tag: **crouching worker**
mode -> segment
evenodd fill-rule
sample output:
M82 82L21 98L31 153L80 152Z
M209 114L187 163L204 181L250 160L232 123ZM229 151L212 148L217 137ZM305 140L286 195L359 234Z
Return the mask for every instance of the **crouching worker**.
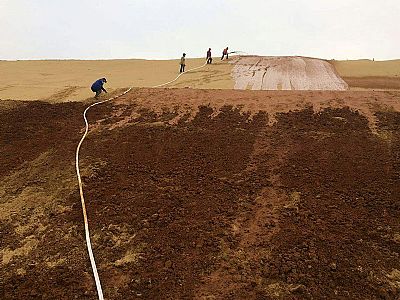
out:
M108 92L104 89L103 84L107 82L106 78L101 78L94 82L91 87L91 90L96 93L95 98L97 99L103 90L106 94Z

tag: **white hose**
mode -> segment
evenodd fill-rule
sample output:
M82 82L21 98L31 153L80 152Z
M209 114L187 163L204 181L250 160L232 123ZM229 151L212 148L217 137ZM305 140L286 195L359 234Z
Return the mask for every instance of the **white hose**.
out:
M191 69L185 72L181 73L173 80L166 83L165 83L158 85L152 87L155 88L156 88L168 85L169 84L174 82L180 78L183 74L194 71L195 70L202 68L208 64L206 62L204 65L194 68Z
M83 190L83 186L80 173L79 164L79 154L81 146L86 137L88 133L89 127L88 121L86 115L90 108L103 103L111 101L124 95L131 91L132 87L123 92L123 93L108 99L94 103L87 107L84 111L83 116L85 123L85 132L80 141L77 147L76 152L76 171L78 179L80 195L82 207L84 222L86 242L90 260L93 273L96 285L97 292L99 300L103 300L104 298L100 280L98 273L94 256L92 249L89 231L89 228L85 203ZM176 81L184 74L205 67L206 63L204 65L188 70L187 72L181 73L173 80L166 83L154 86L152 87L155 88L165 86Z
M87 247L92 268L97 290L99 300L103 300L104 299L100 280L98 274L96 265L92 249L90 238L88 222L83 191L83 187L80 173L79 164L79 152L82 144L88 133L88 127L89 129L88 122L86 116L88 110L92 107L105 102L110 101L123 95L124 95L132 89L130 88L123 93L119 95L106 100L94 103L85 109L83 116L85 123L85 132L80 141L77 147L76 154L76 171L78 179L80 194L84 220L86 240Z

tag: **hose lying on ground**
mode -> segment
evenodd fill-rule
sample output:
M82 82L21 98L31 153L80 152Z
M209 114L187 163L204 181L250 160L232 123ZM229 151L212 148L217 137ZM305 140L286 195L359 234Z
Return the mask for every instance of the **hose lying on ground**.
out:
M131 87L119 95L113 97L106 100L100 101L92 104L85 109L83 113L83 117L85 122L85 132L80 141L77 147L76 152L76 171L78 180L81 202L84 221L85 235L86 242L88 251L93 274L95 280L98 297L99 300L103 300L104 298L100 280L97 269L90 238L89 227L85 202L83 190L83 186L80 173L79 164L79 154L81 146L87 135L89 130L89 124L87 118L87 113L89 109L97 105L111 101L116 99L126 94L132 90L132 87ZM197 67L191 69L185 72L178 75L175 79L165 83L158 85L152 87L155 88L162 87L174 82L179 79L182 75L198 69L202 68L207 65L205 63L204 65Z

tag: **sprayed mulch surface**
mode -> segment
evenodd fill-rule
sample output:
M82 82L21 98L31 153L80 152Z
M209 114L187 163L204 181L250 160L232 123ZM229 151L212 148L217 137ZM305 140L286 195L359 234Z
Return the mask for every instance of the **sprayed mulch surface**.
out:
M276 122L271 125L270 115L262 111L249 113L226 102L218 112L206 103L198 107L195 115L170 123L177 115L170 111L159 113L136 107L135 93L125 99L133 103L126 110L137 110L137 118L111 130L101 129L121 120L121 114L113 117L114 105L108 104L93 108L89 113L90 124L97 124L82 147L81 164L94 251L106 299L397 299L400 295L400 203L399 199L400 145L400 113L385 110L375 112L376 127L371 131L369 121L356 111L348 108L328 108L315 112L309 107L275 114ZM1 114L0 206L3 211L0 221L0 285L1 299L96 299L96 293L85 245L79 196L73 170L75 147L81 136L83 103L49 105L36 102L17 106ZM272 97L268 92L240 92L241 101ZM192 91L174 90L167 95L181 99L197 96ZM165 93L143 90L139 96L160 97ZM211 103L214 96L222 98L224 91L208 91L207 97ZM37 178L30 178L23 171L31 167ZM17 209L9 208L8 203L22 205ZM48 193L55 197L41 201ZM382 92L382 101L388 96Z

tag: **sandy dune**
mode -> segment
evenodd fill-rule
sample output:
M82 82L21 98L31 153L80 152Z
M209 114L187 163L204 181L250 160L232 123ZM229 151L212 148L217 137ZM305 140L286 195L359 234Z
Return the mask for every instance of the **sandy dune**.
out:
M363 59L365 60L358 60L338 61L334 60L330 62L336 69L339 74L348 84L351 90L368 90L372 89L377 90L396 90L400 89L400 60L376 61L369 60Z
M234 81L231 75L233 67L234 66L226 61L221 61L216 59L215 58L216 62L203 68L197 70L193 72L187 73L183 76L176 82L168 87L181 88L189 88L187 87L198 89L234 89Z
M334 60L330 62L335 66L337 71L341 76L346 77L367 77L371 76L392 77L400 77L400 60L376 61L362 59L360 60L356 60L338 61Z
M133 86L138 87L149 87L166 82L176 77L179 71L179 60L145 60L133 59L131 60L109 60L99 61L67 60L57 61L53 60L43 61L0 61L0 68L2 72L0 79L0 99L41 100L52 101L79 101L93 96L90 87L93 82L99 78L104 77L108 78L108 82L105 86L107 90L112 91L116 89ZM187 68L193 68L202 65L205 59L187 59Z
M347 90L348 86L335 71L331 64L323 60L300 57L268 57L249 56L245 57L239 57L234 61L233 76L235 80L235 89L270 90Z
M317 59L298 57L233 57L228 61L221 61L216 57L213 64L186 74L168 87L173 88L220 89L286 90L347 90L347 82L351 89L400 89L400 60L384 62L374 62L365 60L357 61L333 61L329 62ZM138 87L149 87L172 80L178 75L179 67L179 60L166 60L162 61L134 59L130 60L118 60L96 61L71 60L57 61L53 60L39 61L0 61L0 99L41 100L50 102L80 101L94 96L89 87L93 81L104 76L108 78L107 88L110 92L131 86ZM204 58L187 59L187 70L204 64Z

